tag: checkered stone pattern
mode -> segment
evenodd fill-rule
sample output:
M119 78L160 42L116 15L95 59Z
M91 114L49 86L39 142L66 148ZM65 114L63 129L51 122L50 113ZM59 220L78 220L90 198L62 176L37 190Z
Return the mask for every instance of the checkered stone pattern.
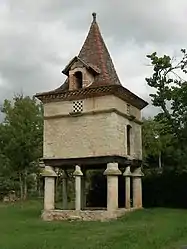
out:
M79 113L83 111L83 101L81 100L77 101L73 101L73 111L72 109L73 113Z

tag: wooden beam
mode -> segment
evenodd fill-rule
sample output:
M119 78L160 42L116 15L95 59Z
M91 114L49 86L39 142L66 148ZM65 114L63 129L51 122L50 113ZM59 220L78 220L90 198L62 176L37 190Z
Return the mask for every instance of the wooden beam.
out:
M130 160L125 157L113 155L113 156L92 157L76 158L44 158L42 159L45 165L47 165L55 167L72 168L76 165L82 166L85 168L89 168L98 169L102 167L108 163L112 163L115 162L125 166L130 165L131 165L134 167L136 167L141 164L141 161L140 160L136 160L134 159Z

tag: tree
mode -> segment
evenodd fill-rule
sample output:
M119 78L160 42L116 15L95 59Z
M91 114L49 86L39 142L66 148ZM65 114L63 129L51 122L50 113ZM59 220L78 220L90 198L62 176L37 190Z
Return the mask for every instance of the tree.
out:
M29 174L37 171L37 167L35 162L40 158L42 154L43 112L41 104L38 104L35 98L25 97L22 95L18 95L13 98L13 101L5 100L1 109L5 116L4 120L0 127L1 127L1 133L0 154L6 159L7 163L7 169L9 168L14 175L19 178L20 188L20 192L21 198L26 198L27 194L27 178ZM2 171L2 165L0 165L1 169Z
M144 164L146 164L148 160L150 163L150 156L156 163L156 167L157 167L161 168L163 163L163 156L166 155L169 150L169 149L172 144L173 139L173 135L167 132L165 126L162 121L158 121L153 118L145 119L144 117L143 122L142 130L143 146L143 158Z
M146 56L150 59L153 70L153 75L146 79L148 85L154 89L156 93L150 94L152 100L152 104L157 107L160 107L162 111L155 118L155 120L159 121L166 127L165 132L172 135L175 139L172 140L173 146L175 148L173 156L177 158L177 162L180 166L186 167L184 162L186 161L187 157L187 151L186 147L187 137L187 81L186 83L185 78L187 71L187 54L185 49L181 50L182 55L181 59L177 61L166 55L162 57L158 57L156 51L152 54Z

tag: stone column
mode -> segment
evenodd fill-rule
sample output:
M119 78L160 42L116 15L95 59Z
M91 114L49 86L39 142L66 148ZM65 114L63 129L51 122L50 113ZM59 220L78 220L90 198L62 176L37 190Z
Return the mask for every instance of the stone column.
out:
M64 210L67 210L68 209L67 190L67 174L65 170L64 169L62 176L62 205Z
M125 207L126 209L130 209L131 208L131 204L130 191L130 179L131 175L130 166L127 166L125 171L123 175L124 177L125 175Z
M80 166L76 166L75 169L75 170L73 174L75 177L75 209L77 210L81 210L81 203L82 205L81 198L81 178L83 175L83 174L81 170Z
M107 177L107 210L110 211L116 210L118 207L118 176L121 175L121 171L118 168L118 163L109 163L107 164L107 168L104 172L104 175L108 176Z
M135 170L132 174L133 186L133 207L136 208L142 208L142 178L144 175L141 170L141 167L140 167L136 169Z
M53 168L49 166L45 166L45 168L42 174L45 178L44 196L44 210L54 210L55 208L55 179L57 176L57 175L53 169Z

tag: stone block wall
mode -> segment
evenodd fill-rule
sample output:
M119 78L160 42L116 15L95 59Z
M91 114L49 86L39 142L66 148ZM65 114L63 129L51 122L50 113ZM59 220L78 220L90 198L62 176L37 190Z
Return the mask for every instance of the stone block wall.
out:
M127 209L124 208L122 209L123 208L110 212L106 210L86 210L82 211L70 210L57 210L43 211L42 215L42 219L46 221L51 221L56 220L61 221L65 220L74 221L107 221L113 219L117 219L117 218L122 216L127 212L129 212L135 210L135 208Z
M131 156L137 159L141 159L141 124L137 121L140 121L140 112L136 107L131 107L132 111L136 117L136 121L133 121L128 118L126 105L127 103L112 95L102 97L90 98L82 100L83 108L81 115L75 116L71 116L73 101L52 102L44 104L44 157L51 158L71 158L82 157L101 156L114 155L125 156L127 155L126 136L126 126L128 125L132 126L131 146Z
M83 109L84 107L83 113L86 113L91 111L95 112L100 111L111 110L109 109L114 108L116 109L120 112L125 115L128 115L127 110L127 102L126 102L115 96L111 95L107 95L105 96L97 97L84 99L83 102ZM69 115L69 111L70 113L72 111L72 107L73 101L58 101L60 102L55 102L45 103L44 106L44 117L46 118L60 116ZM141 121L141 111L136 108L137 107L131 106L131 114L135 116L137 120Z

